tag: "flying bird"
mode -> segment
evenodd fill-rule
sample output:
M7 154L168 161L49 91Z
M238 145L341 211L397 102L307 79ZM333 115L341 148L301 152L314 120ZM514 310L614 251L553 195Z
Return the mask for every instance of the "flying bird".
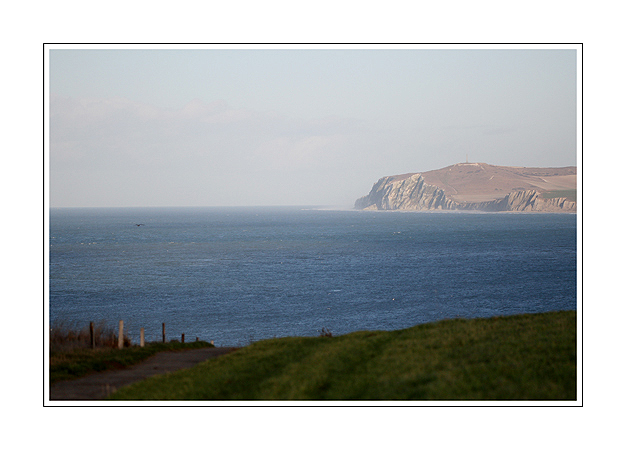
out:
M143 224L136 224L136 226L141 226L145 224Z

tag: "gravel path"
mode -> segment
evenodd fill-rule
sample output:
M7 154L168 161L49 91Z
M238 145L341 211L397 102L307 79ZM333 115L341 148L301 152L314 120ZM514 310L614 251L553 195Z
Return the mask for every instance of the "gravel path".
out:
M120 387L136 382L154 375L166 373L192 367L201 362L236 350L236 347L215 347L181 351L175 352L171 351L159 353L142 362L122 370L113 370L94 374L74 380L56 382L50 386L50 400L96 400L103 399Z

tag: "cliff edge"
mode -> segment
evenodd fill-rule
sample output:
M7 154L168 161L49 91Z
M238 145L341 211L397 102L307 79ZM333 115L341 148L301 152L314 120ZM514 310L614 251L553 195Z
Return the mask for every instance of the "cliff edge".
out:
M576 212L576 167L550 168L535 168L496 166L483 163L463 163L423 173L413 173L384 177L376 182L368 195L360 198L355 203L355 209L374 210L451 210L545 212Z

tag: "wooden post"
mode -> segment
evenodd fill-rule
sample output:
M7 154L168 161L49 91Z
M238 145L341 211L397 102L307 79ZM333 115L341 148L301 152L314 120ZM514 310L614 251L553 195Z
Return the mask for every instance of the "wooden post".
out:
M165 333L165 323L162 323L162 342L164 343L166 342Z
M140 347L144 347L145 345L145 331L143 327L141 327L140 330Z
M120 320L119 323L119 329L118 344L118 348L121 349L123 348L124 341L123 334L123 320Z
M94 326L93 322L90 322L90 345L93 350L95 347L95 339L94 330Z
M185 335L183 332L181 338L181 343L184 343L185 339Z

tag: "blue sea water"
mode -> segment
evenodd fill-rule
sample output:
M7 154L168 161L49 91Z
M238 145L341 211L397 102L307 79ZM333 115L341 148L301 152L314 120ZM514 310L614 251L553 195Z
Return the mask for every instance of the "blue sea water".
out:
M124 320L126 332L137 343L141 326L145 328L147 340L161 340L161 324L165 322L167 339L179 339L184 332L187 340L214 340L218 346L243 345L259 339L288 336L316 336L324 327L336 335L359 330L392 330L448 318L467 318L577 309L576 214L419 213L265 208L108 208L50 209L49 315L51 323L87 325L90 321L108 323L115 329L119 320Z

